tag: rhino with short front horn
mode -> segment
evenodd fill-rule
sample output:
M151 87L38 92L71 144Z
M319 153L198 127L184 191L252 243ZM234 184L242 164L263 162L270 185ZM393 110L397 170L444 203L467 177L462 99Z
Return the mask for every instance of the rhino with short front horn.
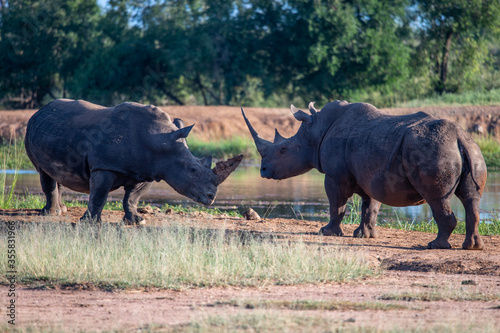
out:
M159 108L151 105L147 106L136 103L125 103L108 108L80 100L59 99L51 102L36 112L28 122L25 140L26 152L40 175L41 186L47 201L42 214L60 214L67 210L61 199L61 191L63 186L78 192L89 193L88 209L81 220L101 221L101 213L110 191L123 187L125 191L123 206L125 212L124 221L130 224L143 224L144 220L137 212L137 205L140 198L151 186L153 181L165 181L178 192L202 204L209 205L214 201L218 187L240 163L242 155L218 164L211 170L212 158L199 159L193 156L187 146L186 139L193 126L185 127L180 119L176 119L172 122L168 114Z
M243 116L262 158L261 177L272 179L283 179L302 174L314 168L325 174L325 188L330 204L330 222L319 231L324 235L344 235L340 225L344 216L347 201L354 193L359 194L362 199L361 223L354 233L354 237L376 237L376 220L381 203L397 207L429 203L438 228L437 238L428 244L428 248L450 248L449 238L457 223L449 204L450 197L454 194L461 200L466 212L466 235L462 247L466 249L483 249L484 244L478 232L479 218L479 203L487 176L486 166L479 147L459 125L453 122L436 118L424 112L400 116L386 115L370 104L336 101L325 105L319 113L312 102L309 106L310 114L291 106L294 117L302 123L298 131L293 137L286 139L276 130L274 142L267 141L260 137L250 123L242 109Z

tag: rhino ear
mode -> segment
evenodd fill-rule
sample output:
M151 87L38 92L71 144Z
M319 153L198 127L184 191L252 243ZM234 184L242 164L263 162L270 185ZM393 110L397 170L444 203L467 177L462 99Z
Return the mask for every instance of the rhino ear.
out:
M317 114L317 111L314 106L315 102L310 102L308 107L311 114L314 115L316 112Z
M173 124L177 126L180 129L184 128L184 124L183 120L179 118L175 118L173 122Z
M201 163L204 167L211 168L212 162L212 156L209 156L204 158L200 161Z
M187 137L192 129L194 125L190 125L192 126L184 127L182 128L169 134L170 140L175 141L179 140L177 139L182 139Z
M308 124L312 123L312 116L307 114L301 110L297 109L295 106L291 105L291 111L294 117L298 120L304 122Z

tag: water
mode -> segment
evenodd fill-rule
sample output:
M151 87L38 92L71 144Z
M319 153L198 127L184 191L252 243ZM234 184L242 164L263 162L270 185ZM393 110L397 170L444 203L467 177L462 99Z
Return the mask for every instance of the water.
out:
M241 213L249 207L253 208L263 217L301 218L306 219L328 221L329 217L329 206L324 187L324 176L315 170L294 178L279 181L269 180L261 178L258 167L239 167L219 188L214 207L226 210L239 210ZM500 215L500 173L489 173L487 182L480 205L482 219L488 219ZM397 208L382 205L379 217L379 221L386 219L403 218L407 221L428 221L433 217L429 205L425 205ZM173 205L198 205L189 199L180 195L164 182L156 183L148 194L144 195L141 200L160 205L167 203ZM20 173L15 192L21 192L41 193L38 173ZM452 208L459 219L464 220L465 214L461 202L454 196L451 202ZM71 191L65 190L65 199L71 199L88 200L88 196ZM121 200L124 192L120 189L109 194L112 200Z

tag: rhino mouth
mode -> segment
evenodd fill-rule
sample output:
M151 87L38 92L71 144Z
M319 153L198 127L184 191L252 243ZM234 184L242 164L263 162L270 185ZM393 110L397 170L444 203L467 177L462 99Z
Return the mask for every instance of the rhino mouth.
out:
M269 169L265 167L261 167L261 176L262 178L278 180L284 179L283 178L277 177L276 178L276 174Z
M204 205L208 206L212 204L215 200L216 194L211 192L209 192L204 195L194 197L193 200Z

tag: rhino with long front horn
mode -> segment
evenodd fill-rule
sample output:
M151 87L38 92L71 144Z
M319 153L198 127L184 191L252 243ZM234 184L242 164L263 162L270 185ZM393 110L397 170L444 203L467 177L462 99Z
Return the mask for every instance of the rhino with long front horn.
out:
M479 203L487 176L486 166L479 147L459 125L453 122L436 118L424 112L401 116L386 115L370 104L362 103L351 104L344 101L335 101L324 106L319 113L311 102L309 106L309 114L291 105L293 116L302 123L297 133L289 139L284 138L276 131L274 142L264 140L251 125L242 108L243 116L262 158L261 177L272 179L284 179L304 173L314 168L325 174L325 188L330 204L330 222L319 231L325 236L344 235L340 225L344 216L347 201L356 192L362 199L361 225L354 232L354 237L376 237L376 221L381 203L397 207L429 203L438 228L437 238L428 244L428 248L450 248L449 238L457 223L449 202L453 193L461 200L465 208L466 231L465 240L462 245L464 249L482 249L484 245L478 231L479 219Z
M61 191L64 186L76 191L90 194L88 208L82 219L100 222L101 213L110 191L123 187L125 191L123 206L125 212L124 221L130 224L144 224L144 219L137 213L137 205L140 198L151 186L153 181L165 181L178 192L202 204L209 205L214 201L218 187L237 167L244 156L237 156L227 161L217 163L211 170L212 158L199 159L193 156L188 148L186 139L193 126L185 127L181 119L176 119L172 122L168 114L159 108L151 105L147 106L136 103L124 103L111 108L107 108L84 101L63 99L50 102L31 117L27 126L25 145L28 156L39 173L42 189L46 197L46 204L41 213L58 215L68 210L61 200Z

